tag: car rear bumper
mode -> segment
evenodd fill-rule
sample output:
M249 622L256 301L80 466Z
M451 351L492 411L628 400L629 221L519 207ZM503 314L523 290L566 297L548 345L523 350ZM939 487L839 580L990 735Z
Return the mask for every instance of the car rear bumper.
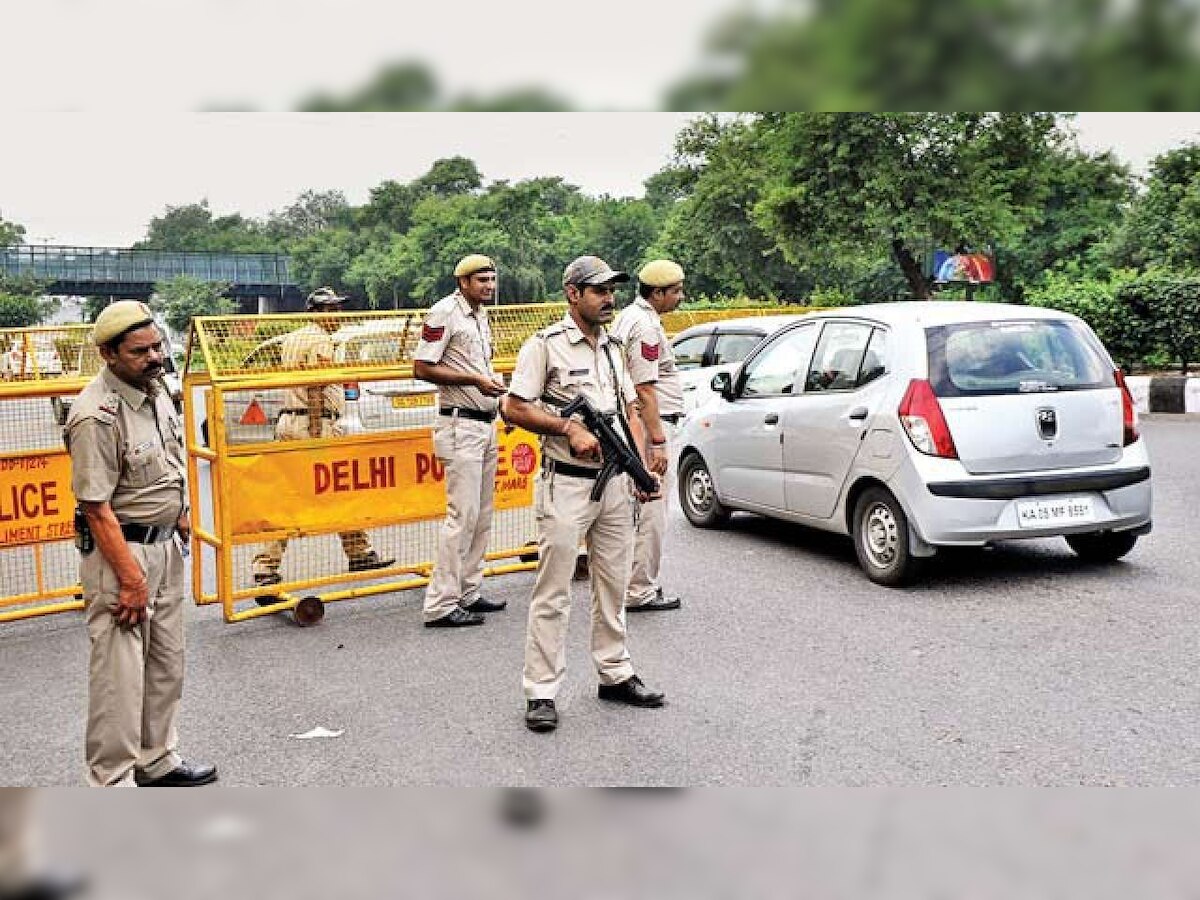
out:
M1107 470L929 481L911 464L901 466L894 478L894 489L905 505L915 530L931 545L979 545L1001 540L1048 537L1108 530L1148 530L1152 515L1152 479L1143 455L1142 460L1127 460L1125 465ZM1093 515L1085 521L1053 524L1043 527L1022 527L1018 517L1018 505L1024 502L1089 498Z

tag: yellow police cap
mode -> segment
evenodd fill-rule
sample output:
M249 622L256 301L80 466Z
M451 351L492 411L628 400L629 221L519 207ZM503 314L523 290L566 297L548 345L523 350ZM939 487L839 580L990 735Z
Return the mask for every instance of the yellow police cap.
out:
M93 341L98 346L105 344L131 330L153 323L153 313L146 304L135 300L122 300L113 303L103 309L94 322Z
M468 277L480 271L495 271L496 267L494 262L490 257L479 254L471 254L462 258L457 264L454 271L454 278Z
M653 287L668 287L683 282L685 277L683 268L673 260L659 259L650 262L643 267L638 274L639 281L643 284Z

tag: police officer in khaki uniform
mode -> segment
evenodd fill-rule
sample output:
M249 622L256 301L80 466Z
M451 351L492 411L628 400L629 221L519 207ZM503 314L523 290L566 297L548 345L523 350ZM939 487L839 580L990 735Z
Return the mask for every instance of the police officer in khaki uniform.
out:
M623 346L629 370L637 392L641 417L647 437L648 468L662 478L661 498L644 504L637 527L631 576L625 599L626 611L635 612L678 609L682 603L679 597L665 595L660 580L663 543L666 529L668 499L674 487L674 439L684 408L682 382L675 365L674 353L662 324L661 315L675 311L684 298L684 270L672 260L660 259L648 263L638 274L638 298L618 315L612 334Z
M341 384L321 385L286 388L283 408L276 422L275 435L277 440L306 440L344 434L340 421L345 409L345 395ZM330 335L340 326L337 317L319 318L286 336L281 345L281 367L286 370L322 369L334 365L334 345ZM395 558L382 558L373 548L365 531L340 532L341 546L349 562L349 571L355 572L388 567L395 562ZM253 558L253 574L256 585L267 586L278 584L283 580L279 572L287 545L287 539L277 539ZM305 307L311 312L341 312L345 299L327 286L310 293ZM274 602L274 598L264 596L259 602Z
M505 602L488 600L480 595L485 555L491 532L498 452L496 427L497 399L505 391L503 381L492 369L493 344L486 306L495 294L497 274L493 259L475 253L460 260L454 271L458 289L434 305L425 316L420 341L414 357L414 376L438 385L438 419L434 429L434 449L445 470L447 513L441 532L436 563L424 600L425 627L451 628L484 624L483 613L503 610Z
M566 267L562 281L570 310L562 321L535 334L523 344L502 409L507 422L542 435L543 470L535 488L535 512L538 520L540 562L529 610L523 682L526 705L525 723L531 730L545 732L558 727L555 699L565 673L565 642L571 598L570 585L580 537L584 538L591 560L591 651L600 679L599 698L641 707L661 707L665 695L646 688L631 664L627 648L623 598L629 578L635 502L629 477L622 473L611 479L597 502L590 499L600 467L599 442L578 420L559 417L555 411L582 394L601 412L627 415L636 441L640 441L640 426L635 411L636 395L619 345L608 336L603 326L613 319L615 284L630 279L597 257L584 255Z
M91 785L196 786L216 781L215 766L184 763L177 753L176 719L184 675L183 615L185 572L181 548L191 536L185 489L186 467L181 424L159 378L163 371L163 340L147 305L129 299L106 306L94 324L94 340L106 365L81 393L71 409L63 434L72 462L72 487L87 524L77 520L82 582L90 646L89 710L86 734L87 779Z

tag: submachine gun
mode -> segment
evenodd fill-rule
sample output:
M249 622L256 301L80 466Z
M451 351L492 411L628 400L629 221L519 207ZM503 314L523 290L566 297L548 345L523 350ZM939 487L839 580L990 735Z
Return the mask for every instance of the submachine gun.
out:
M620 471L630 475L639 491L648 495L657 494L660 484L643 465L628 427L622 416L621 423L628 439L628 443L619 435L612 423L613 414L605 414L596 409L584 396L579 396L560 409L560 414L564 419L578 414L584 426L600 441L603 463L590 496L592 502L599 501L609 480Z

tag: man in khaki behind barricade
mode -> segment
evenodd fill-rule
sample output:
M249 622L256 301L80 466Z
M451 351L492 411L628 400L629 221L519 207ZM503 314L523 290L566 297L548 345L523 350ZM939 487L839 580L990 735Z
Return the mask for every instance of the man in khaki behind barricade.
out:
M484 624L483 613L503 610L505 601L491 601L480 595L486 550L490 539L498 453L496 426L497 399L505 390L502 379L492 370L493 343L485 303L494 297L497 276L495 264L489 257L473 253L460 260L455 269L456 291L435 304L425 316L420 341L414 357L414 376L438 385L438 417L433 437L435 455L444 465L447 510L439 541L436 564L424 597L424 622L428 628L453 628Z
M341 384L314 385L286 388L283 407L275 426L275 437L281 441L314 439L344 434L340 421L345 408L345 395ZM309 323L286 336L281 346L281 366L286 370L307 370L328 368L334 365L334 345L330 335L339 328L336 317L325 317ZM355 572L389 567L395 562L395 558L382 558L372 547L366 531L340 532L341 546L349 562L349 571ZM256 586L271 586L283 581L279 571L287 545L286 538L270 542L253 560L253 575ZM308 295L306 307L310 312L340 312L346 299L325 286ZM263 597L260 602L273 602L274 598Z
M673 350L662 324L661 315L675 311L684 298L684 271L676 262L660 259L648 263L638 274L638 297L617 316L612 335L620 340L639 400L640 416L646 430L648 469L662 478L661 498L643 504L636 531L631 577L625 600L627 612L671 610L680 608L680 597L665 595L660 580L661 564L669 498L674 488L675 449L672 443L684 410L682 381L676 368Z
M215 766L187 764L177 754L176 718L183 688L185 570L182 550L191 534L185 487L186 467L181 423L160 380L164 356L162 336L147 305L128 299L107 306L95 320L93 338L106 365L74 401L63 434L72 462L72 488L83 513L76 515L76 544L81 552L80 572L90 646L88 722L86 732L87 779L91 785L196 786L216 781Z
M635 672L628 654L623 600L629 577L635 501L629 477L623 472L610 479L596 502L590 499L601 467L599 440L574 417L563 419L555 411L582 395L600 412L626 417L636 443L641 431L634 409L636 394L619 345L608 336L603 326L613 318L615 284L630 280L597 257L584 255L567 266L562 280L570 309L563 320L536 333L523 344L502 408L506 421L542 436L543 470L535 485L535 513L538 521L540 563L529 609L523 681L526 703L525 724L531 731L546 732L558 727L555 699L565 673L571 577L581 536L585 540L591 561L591 652L600 679L599 699L641 707L661 707L665 695L646 688Z

